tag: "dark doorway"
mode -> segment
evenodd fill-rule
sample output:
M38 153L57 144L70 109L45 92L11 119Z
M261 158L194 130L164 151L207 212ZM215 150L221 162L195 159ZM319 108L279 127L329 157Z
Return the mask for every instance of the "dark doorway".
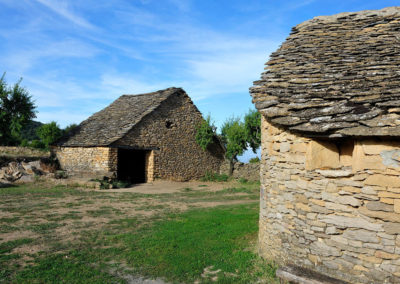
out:
M122 181L126 181L132 183L142 183L146 182L146 178L145 174L146 170L146 151L142 150L124 149L119 148L118 151L118 164L117 175L118 179Z

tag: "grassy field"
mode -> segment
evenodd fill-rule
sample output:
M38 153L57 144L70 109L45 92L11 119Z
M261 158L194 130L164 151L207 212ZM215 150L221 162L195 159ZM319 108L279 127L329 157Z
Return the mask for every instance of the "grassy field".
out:
M275 267L259 258L255 251L258 227L258 183L235 183L229 182L223 190L212 190L212 183L201 184L197 188L183 187L177 192L166 194L145 194L126 192L95 191L76 187L54 186L42 183L5 188L0 188L0 283L125 283L141 277L148 279L157 278L173 283L278 283L274 277Z

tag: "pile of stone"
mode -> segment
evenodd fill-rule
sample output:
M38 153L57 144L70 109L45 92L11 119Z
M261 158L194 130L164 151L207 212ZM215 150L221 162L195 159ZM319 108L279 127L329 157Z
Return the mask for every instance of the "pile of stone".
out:
M39 160L29 162L19 161L13 161L8 163L7 165L0 168L0 182L3 183L17 182L22 183L29 182L33 182L36 176L43 176L50 175L51 169Z

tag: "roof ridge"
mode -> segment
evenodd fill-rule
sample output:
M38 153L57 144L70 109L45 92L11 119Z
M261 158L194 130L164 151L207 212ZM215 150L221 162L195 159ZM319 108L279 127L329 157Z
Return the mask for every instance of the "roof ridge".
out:
M378 10L365 10L353 12L343 12L331 15L322 16L318 16L314 17L295 26L298 29L302 28L318 23L330 23L335 22L339 19L351 16L355 16L355 19L360 19L375 16L383 16L400 15L400 6L393 6L389 7L386 7L382 9Z

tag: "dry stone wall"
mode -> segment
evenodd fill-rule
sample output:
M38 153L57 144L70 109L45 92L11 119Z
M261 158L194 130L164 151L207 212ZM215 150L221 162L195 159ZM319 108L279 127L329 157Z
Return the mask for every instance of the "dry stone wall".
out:
M249 163L235 162L234 164L232 177L239 179L242 178L246 179L250 181L259 181L260 179L260 163ZM229 168L230 170L229 161L225 161L221 166L220 171L221 174L229 174Z
M86 174L95 175L99 177L106 176L110 176L114 174L117 168L117 149L106 147L53 147L52 151L56 156L60 164L60 167L72 174L79 174L83 175Z
M203 118L201 114L186 95L177 93L164 102L157 109L145 117L127 134L111 146L115 147L128 145L135 148L142 149L151 149L153 153L154 177L182 181L193 179L197 179L203 176L207 171L218 172L224 156L222 147L216 143L212 144L207 151L203 151L195 141L197 127Z
M259 240L260 252L265 258L272 259L281 264L292 264L311 269L336 278L353 283L400 283L400 141L382 139L378 140L317 141L292 134L272 125L262 118L262 151L261 174L260 227Z

